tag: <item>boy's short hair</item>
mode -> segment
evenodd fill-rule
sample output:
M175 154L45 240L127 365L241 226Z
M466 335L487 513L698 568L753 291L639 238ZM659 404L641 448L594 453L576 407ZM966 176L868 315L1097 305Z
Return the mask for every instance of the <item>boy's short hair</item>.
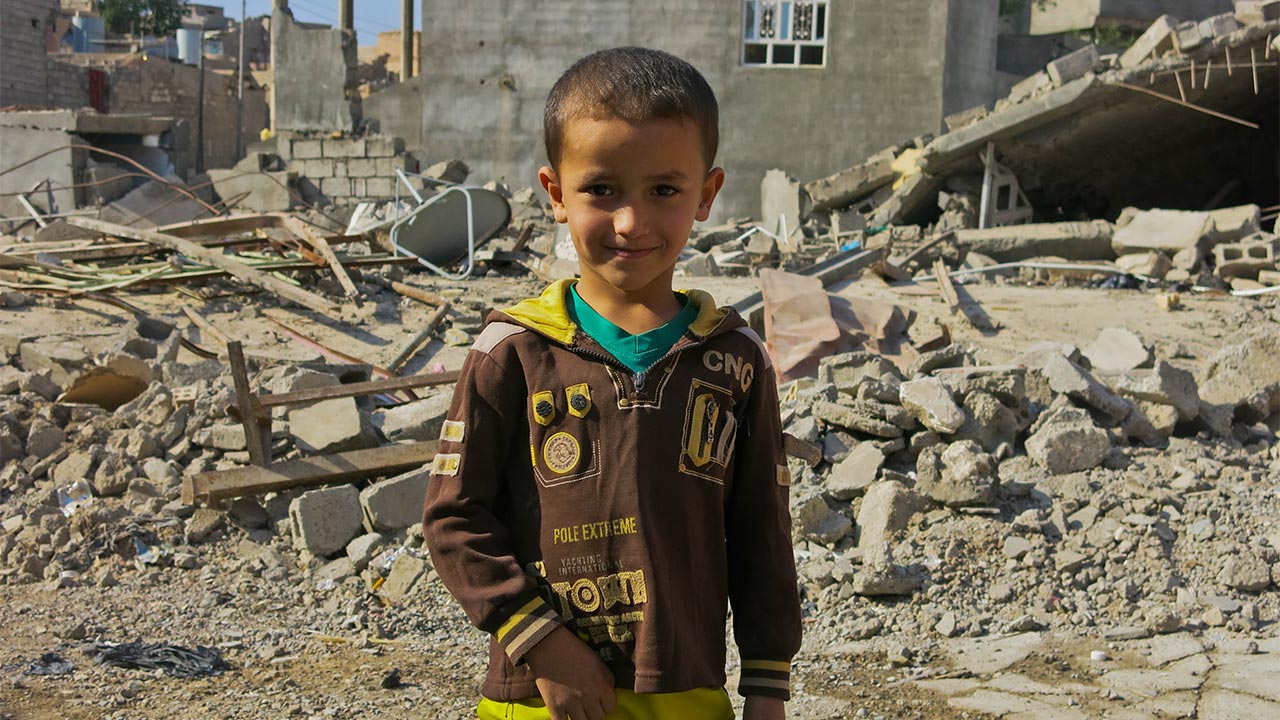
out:
M655 119L688 118L700 129L704 157L708 170L713 166L718 144L718 105L713 91L703 76L689 63L664 51L635 47L620 47L595 52L580 59L561 75L549 93L544 114L544 140L548 158L553 168L558 166L562 152L563 131L569 120L579 116L597 120L617 118L633 124Z

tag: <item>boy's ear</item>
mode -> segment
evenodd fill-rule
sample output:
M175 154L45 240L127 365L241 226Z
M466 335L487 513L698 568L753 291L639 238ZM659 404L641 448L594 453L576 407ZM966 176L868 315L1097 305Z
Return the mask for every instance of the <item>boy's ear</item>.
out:
M548 194L556 222L563 224L568 220L563 198L563 190L555 170L549 166L543 166L538 170L539 181Z
M708 172L701 190L700 201L696 217L697 221L702 222L708 219L714 200L723 186L725 179L725 171L720 167L714 167Z

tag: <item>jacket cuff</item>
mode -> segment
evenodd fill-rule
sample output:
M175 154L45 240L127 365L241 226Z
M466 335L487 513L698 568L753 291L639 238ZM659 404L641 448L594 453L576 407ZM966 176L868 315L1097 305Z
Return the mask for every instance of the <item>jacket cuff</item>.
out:
M757 695L775 697L784 700L790 700L790 673L791 665L790 661L764 660L751 660L743 659L739 683L739 693L744 696Z
M550 633L562 624L558 614L539 596L535 595L532 599L522 602L494 634L497 641L514 665L518 665L523 661L525 654Z

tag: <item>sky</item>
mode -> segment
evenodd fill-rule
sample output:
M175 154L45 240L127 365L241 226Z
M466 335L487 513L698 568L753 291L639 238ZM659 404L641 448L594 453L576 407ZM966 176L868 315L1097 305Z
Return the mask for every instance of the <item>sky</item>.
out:
M378 32L399 29L401 18L401 0L354 0L355 26L360 46L374 45ZM337 26L339 0L289 0L289 7L296 20L303 22L317 22ZM223 7L225 15L238 21L240 17L241 0L194 0L202 4ZM246 18L271 14L272 0L245 0ZM415 28L421 30L421 2L414 2Z

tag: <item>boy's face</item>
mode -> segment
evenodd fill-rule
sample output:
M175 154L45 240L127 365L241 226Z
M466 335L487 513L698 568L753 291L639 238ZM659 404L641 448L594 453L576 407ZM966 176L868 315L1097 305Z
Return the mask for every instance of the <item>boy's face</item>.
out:
M694 221L707 220L713 202L725 178L721 168L706 169L699 130L691 120L657 119L634 125L623 120L577 118L565 123L559 168L544 167L539 170L540 181L549 194L557 223L567 223L579 257L582 282L588 288L603 283L638 299L670 293L674 266L688 239Z

